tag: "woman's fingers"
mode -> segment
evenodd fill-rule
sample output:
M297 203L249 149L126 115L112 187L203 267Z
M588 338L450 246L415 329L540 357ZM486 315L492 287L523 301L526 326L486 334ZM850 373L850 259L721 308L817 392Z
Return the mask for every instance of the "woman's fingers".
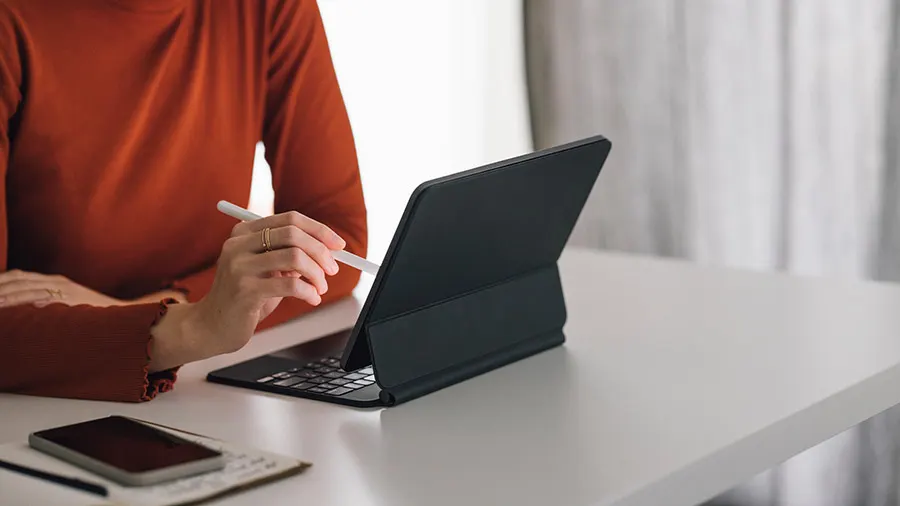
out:
M323 269L304 251L298 248L286 248L250 256L243 262L249 275L260 276L277 271L296 271L314 286L320 295L327 291L327 283Z
M264 297L291 297L303 300L314 306L319 305L322 301L321 297L314 286L300 278L294 277L272 277L258 280L260 294Z
M270 236L271 250L277 250L291 248L298 248L302 250L318 264L327 274L332 275L336 274L339 268L330 251L324 244L297 227L291 226L280 227L270 230ZM233 243L233 247L243 252L258 253L265 252L260 232L253 234L243 235L228 240Z
M323 224L295 212L289 212L235 225L231 238L226 241L219 263L230 282L242 287L237 290L254 298L295 297L316 305L321 304L321 295L327 292L326 274L333 275L340 270L330 251L342 249L347 245L336 233ZM270 228L268 235L268 247L272 250L267 252L262 230Z
M0 307L7 307L40 302L48 302L53 301L53 297L46 289L27 289L1 296L0 297Z
M16 281L20 281L30 279L38 279L48 277L45 275L16 269L0 273L0 284L3 284Z
M278 249L294 247L302 250L310 257L328 274L333 275L337 273L339 268L330 251L327 246L303 230L293 226L286 226L270 230L270 235L273 249Z
M38 277L34 278L27 278L14 280L0 283L0 297L4 297L14 293L33 290L45 290L44 294L48 294L47 289L51 289L56 287L56 283L44 277Z
M281 244L285 247L297 247L305 252L320 265L323 270L330 275L334 275L338 272L339 268L330 250L325 244L302 229L292 226L286 226L271 230L270 234Z
M296 227L313 237L330 249L341 250L346 246L346 242L327 226L295 211L291 211L259 219L254 221L240 223L233 228L233 235L246 235L259 232L268 227L273 229L290 226Z

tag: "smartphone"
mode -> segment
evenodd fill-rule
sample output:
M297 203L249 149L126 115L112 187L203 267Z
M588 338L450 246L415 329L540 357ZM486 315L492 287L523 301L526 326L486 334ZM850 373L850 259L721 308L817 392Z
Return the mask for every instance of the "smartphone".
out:
M103 418L36 432L29 435L29 445L37 450L126 486L146 486L220 469L225 466L225 458L220 452L140 422L122 416L110 416Z

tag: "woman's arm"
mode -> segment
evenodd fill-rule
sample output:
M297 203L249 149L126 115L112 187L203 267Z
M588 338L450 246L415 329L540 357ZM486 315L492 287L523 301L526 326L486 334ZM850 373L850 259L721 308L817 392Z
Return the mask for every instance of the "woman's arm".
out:
M54 306L41 309L28 306L0 308L0 391L9 391L71 397L84 397L134 401L148 399L158 391L169 387L174 377L161 375L151 380L146 373L147 355L151 339L150 328L166 310L165 305L157 304L108 309ZM20 63L23 59L14 17L0 2L0 272L6 271L8 233L6 203L6 175L10 150L9 125L21 102L22 69Z
M278 0L270 12L268 29L269 63L263 134L266 158L271 168L275 198L274 207L276 212L296 210L331 227L347 242L346 250L364 257L367 251L367 219L355 145L348 116L336 76L323 24L316 1ZM359 271L342 265L339 274L329 279L328 298L337 299L349 295L359 280ZM288 319L308 310L309 306L298 300L290 300L281 306L266 324L272 324Z
M42 308L24 304L0 309L0 391L41 395L124 401L150 400L157 392L171 388L174 375L166 370L213 355L235 351L247 343L258 324L273 312L284 297L304 300L307 307L321 304L326 274L334 274L335 266L328 249L344 248L344 242L328 228L297 213L283 213L253 222L238 224L224 245L209 290L201 300L191 304L157 303L103 307L52 303ZM9 127L22 101L22 54L14 18L0 2L0 273L8 269L8 218L6 208L6 183L11 141ZM271 227L273 251L260 251L260 231ZM281 272L296 272L304 277L280 276Z
M123 401L149 400L158 392L172 387L175 375L168 370L189 362L236 351L246 344L261 321L268 317L285 297L300 299L313 306L320 304L326 288L326 275L335 274L337 267L328 250L342 248L345 244L332 230L293 211L237 225L222 248L215 279L209 292L201 301L189 304L166 303L102 307L53 304L40 308L27 305L0 308L0 391L40 395ZM260 251L260 232L270 227L273 250ZM0 223L0 251L6 251L5 220ZM6 189L0 189L0 209Z
M269 68L262 138L266 148L266 157L272 171L276 212L297 211L329 226L346 240L348 251L365 257L367 246L366 213L354 140L334 69L319 11L315 1L278 0L272 2L268 15ZM190 301L199 300L209 291L216 274L215 268L209 268L175 283L175 288L184 291ZM360 272L342 265L340 273L328 279L329 290L323 297L325 303L347 296L358 283ZM310 311L313 307L300 300L290 299L284 301L270 318L264 321L260 328L272 326Z
M146 400L171 387L174 375L170 373L147 375L148 355L152 343L151 327L166 316L167 305L158 303L113 308L50 306L43 308L24 306L0 308L0 391L82 398L127 401ZM22 100L21 86L23 81L21 62L24 58L15 18L0 2L0 272L6 272L8 231L6 200L6 179L11 144L9 128ZM169 335L159 334L160 341L168 341Z
M136 402L151 399L158 392L170 389L175 378L173 373L149 375L147 370L151 351L151 329L158 320L165 319L166 304L152 304L105 308L86 306L71 307L57 304L43 308L24 306L0 309L0 387L0 391L50 396Z

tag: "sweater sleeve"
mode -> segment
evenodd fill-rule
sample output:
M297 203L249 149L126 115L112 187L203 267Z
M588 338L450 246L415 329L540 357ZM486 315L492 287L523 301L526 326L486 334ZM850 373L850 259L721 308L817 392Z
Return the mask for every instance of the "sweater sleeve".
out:
M267 0L267 83L262 138L266 148L266 157L272 171L276 213L295 210L328 225L347 241L347 250L365 257L367 245L366 213L355 147L348 117L335 73L321 17L315 0ZM209 291L215 278L215 267L195 273L175 282L173 288L183 292L190 302L198 301ZM323 304L348 296L359 280L360 272L342 265L340 273L328 279L329 290L323 297ZM309 312L313 307L298 299L285 299L274 313L260 324L259 331Z
M150 400L158 393L170 390L175 380L174 370L150 375L147 371L151 338L150 329L165 312L166 303L104 308L55 304L40 309L29 306L20 306L0 309L0 391L24 394L115 401L136 402Z
M151 336L150 329L165 310L165 305L155 304L109 308L98 308L86 306L71 307L55 304L40 309L30 306L19 306L0 309L0 392L119 401L136 401L149 400L158 392L170 389L175 378L172 372L151 375L147 374ZM22 39L14 15L0 2L0 273L7 270L8 254L7 175L10 153L11 133L22 98Z
M364 257L367 250L367 219L355 146L348 116L334 69L322 20L315 0L273 0L269 10L268 31L269 56L263 139L267 160L271 168L275 197L274 208L277 213L295 210L329 226L347 242L346 250ZM322 302L335 300L349 295L359 280L360 272L341 264L339 273L328 279L329 289ZM273 325L311 309L308 303L295 299L286 299L263 324Z

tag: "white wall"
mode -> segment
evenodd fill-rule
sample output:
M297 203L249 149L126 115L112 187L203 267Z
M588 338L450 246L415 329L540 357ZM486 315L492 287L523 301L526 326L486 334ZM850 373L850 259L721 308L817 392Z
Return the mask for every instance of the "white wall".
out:
M517 0L319 0L338 75L354 131L369 214L370 242L369 258L380 262L387 248L410 192L423 181L531 151L524 74L521 1ZM271 180L260 149L255 166L251 206L262 212L271 212Z

